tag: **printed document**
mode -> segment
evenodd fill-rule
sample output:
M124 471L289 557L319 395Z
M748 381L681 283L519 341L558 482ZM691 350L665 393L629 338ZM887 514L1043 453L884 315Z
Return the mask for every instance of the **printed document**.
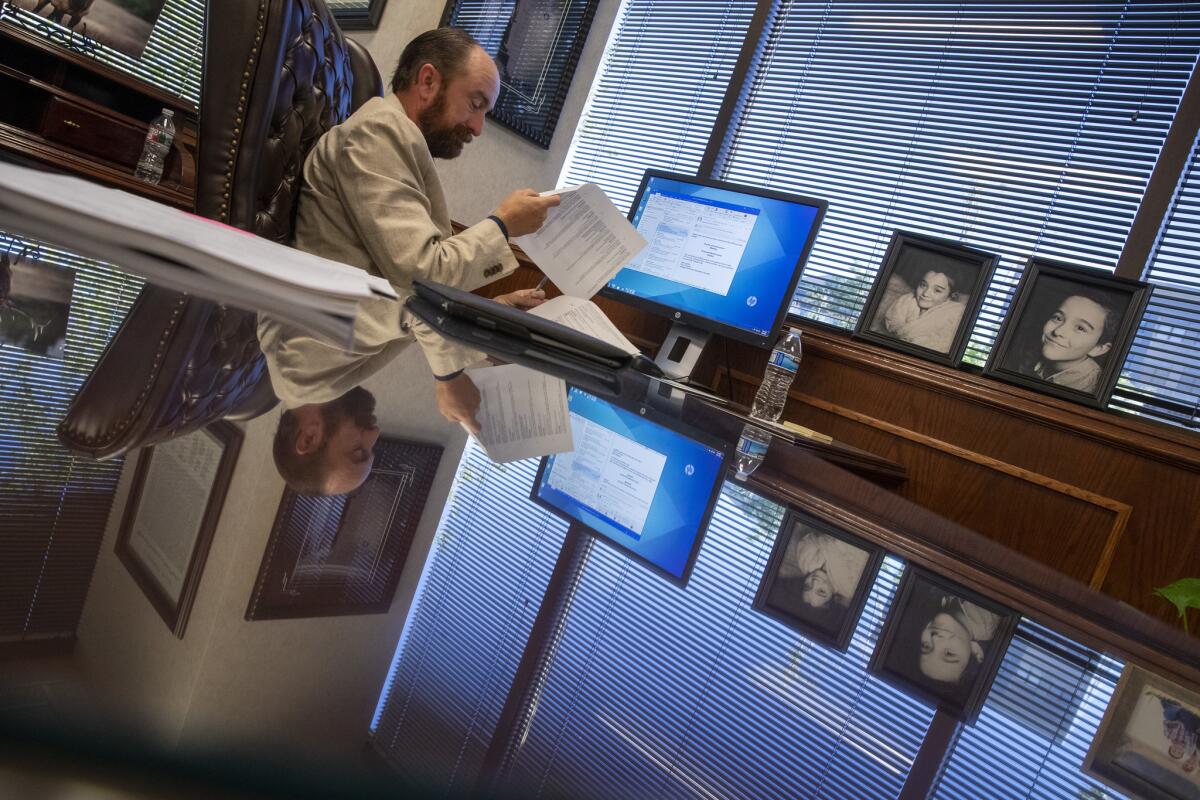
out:
M573 441L566 396L566 385L563 380L519 365L508 364L471 370L467 372L481 394L481 406L477 417L481 430L477 439L490 458L497 464L571 450Z
M563 295L549 300L529 311L533 315L558 323L581 333L588 335L624 350L632 355L638 354L639 350L616 327L596 304L589 300Z
M640 538L666 462L665 455L577 414L571 414L570 419L572 434L576 443L574 451L556 457L547 482L553 488L575 498L602 515L633 532L634 538Z
M588 183L577 188L555 192L561 195L561 205L549 210L545 224L535 233L515 238L516 242L564 294L589 299L646 246L646 241L612 203L596 184Z

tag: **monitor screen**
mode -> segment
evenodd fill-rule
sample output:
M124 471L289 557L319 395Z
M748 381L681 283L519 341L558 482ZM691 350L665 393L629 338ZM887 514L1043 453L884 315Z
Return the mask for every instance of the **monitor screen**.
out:
M763 347L771 343L783 322L802 267L808 255L827 206L824 201L651 170L645 174L630 213L630 220L649 244L601 290L604 295L693 326Z
M574 447L573 451L546 457L541 463L532 493L533 500L565 517L580 522L605 539L681 583L687 579L724 476L730 445L712 436L692 429L643 405L627 409L572 387L567 394Z

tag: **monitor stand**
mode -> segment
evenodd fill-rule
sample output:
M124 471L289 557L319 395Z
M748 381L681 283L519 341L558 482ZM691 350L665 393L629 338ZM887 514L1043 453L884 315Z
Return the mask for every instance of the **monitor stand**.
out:
M667 377L680 382L686 382L694 369L710 336L709 332L692 327L679 322L674 322L655 359L655 363Z

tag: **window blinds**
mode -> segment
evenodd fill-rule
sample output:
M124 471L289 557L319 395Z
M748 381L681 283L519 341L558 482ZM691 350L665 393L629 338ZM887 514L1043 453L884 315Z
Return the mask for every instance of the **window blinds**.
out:
M758 69L743 89L742 108L718 167L718 177L826 198L831 206L798 288L792 312L845 328L854 325L893 229L916 231L962 241L1001 255L967 358L981 363L992 343L1026 258L1033 254L1109 269L1114 266L1200 46L1200 6L1182 3L1076 2L947 3L943 2L782 2L778 3L761 44Z
M1136 337L1111 405L1195 428L1200 425L1200 316L1200 160L1200 152L1193 150L1189 165L1177 193L1144 278L1154 285L1150 303Z
M490 54L495 56L503 40L504 35L509 25L517 0L459 0L454 5L453 12L445 24L449 26L462 28L472 34Z
M757 3L752 0L696 3L689 0L625 0L615 23L603 59L565 163L559 186L596 181L619 208L628 210L644 170L651 167L694 174L699 166Z
M963 728L930 797L939 800L974 800L984 794L993 798L1047 799L1086 797L1089 790L1102 789L1101 797L1117 799L1120 795L1081 772L1081 766L1121 674L1121 663L1073 643L1029 621L1024 621L1011 643L975 726Z
M515 796L892 798L897 796L932 717L932 710L864 672L902 567L890 558L881 572L848 653L841 654L811 641L750 607L785 509L727 483L716 507L688 586L682 590L602 542L593 543L575 588L537 695L538 699L503 790Z
M140 57L136 58L97 42L91 55L104 64L123 71L200 106L200 84L203 62L203 43L206 7L205 0L166 0L148 42ZM17 8L15 18L19 24L36 32L37 28L54 23L26 11ZM62 27L65 37L69 29Z
M472 790L565 536L567 525L528 501L538 460L495 465L473 441L468 443L428 559L371 728L373 746L404 775L438 792L458 793Z
M43 245L37 252L42 263L76 271L63 358L36 355L9 345L0 346L0 483L0 643L74 635L121 469L121 460L101 462L71 454L57 442L56 429L74 395L119 326L136 297L141 282L107 265ZM0 233L0 248L14 255L32 243Z

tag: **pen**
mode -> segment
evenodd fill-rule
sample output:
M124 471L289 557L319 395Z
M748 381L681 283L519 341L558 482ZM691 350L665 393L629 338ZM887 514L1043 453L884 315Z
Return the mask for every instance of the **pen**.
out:
M535 292L536 291L543 289L548 280L548 276L543 276L535 288Z

